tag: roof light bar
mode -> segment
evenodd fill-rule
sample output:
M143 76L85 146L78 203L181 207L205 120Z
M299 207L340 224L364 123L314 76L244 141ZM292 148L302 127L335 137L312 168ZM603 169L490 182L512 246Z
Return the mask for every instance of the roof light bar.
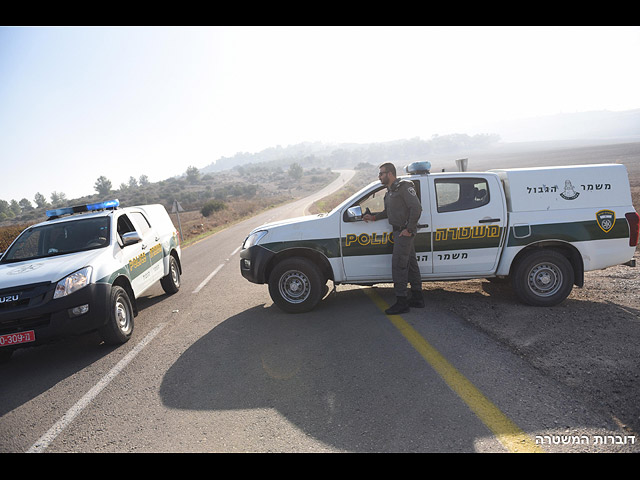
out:
M116 209L119 205L119 201L116 199L103 202L82 205L69 207L60 208L46 211L46 216L51 219L56 218L63 215L68 215L78 213L93 211L108 209Z
M412 174L429 173L431 168L431 163L428 161L417 161L419 162L414 162L406 166L405 170L408 174Z

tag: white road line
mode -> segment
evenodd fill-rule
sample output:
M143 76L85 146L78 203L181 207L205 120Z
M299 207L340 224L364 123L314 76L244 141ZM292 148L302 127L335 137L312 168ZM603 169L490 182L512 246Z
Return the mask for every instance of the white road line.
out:
M45 451L46 449L55 439L97 396L137 355L161 330L165 327L166 323L161 323L153 330L121 360L93 387L73 406L67 411L59 421L55 424L27 450L27 453L40 453ZM221 269L226 264L220 264L192 293L198 293ZM241 245L232 252L230 256L234 255L241 249Z
M73 406L69 409L61 419L55 424L37 441L27 451L27 453L42 453L55 439L98 395L137 355L161 330L165 327L166 323L162 323L153 330L120 361L93 387Z
M191 293L197 293L220 271L224 265L225 264L220 264L204 281L200 283L200 285Z
M221 264L204 280L200 284L192 293L194 294L198 293L201 289L205 287L210 280L220 271L225 264ZM231 253L230 257L234 255L241 249L241 245L240 245ZM224 262L228 262L230 258L226 258Z

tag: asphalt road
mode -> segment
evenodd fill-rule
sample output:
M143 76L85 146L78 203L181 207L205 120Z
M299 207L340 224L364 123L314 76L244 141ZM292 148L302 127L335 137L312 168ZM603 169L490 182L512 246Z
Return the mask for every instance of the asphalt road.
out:
M478 330L428 300L426 308L390 318L382 312L394 297L390 286L374 287L340 286L312 312L300 315L285 314L272 304L266 286L248 283L239 273L239 248L249 230L267 221L301 215L313 198L268 211L183 249L184 270L180 292L167 298L158 284L141 299L134 335L127 344L115 349L101 345L98 336L91 335L16 352L9 364L0 365L0 452L527 452L531 451L572 452L636 451L638 439L626 437L611 420L598 416L564 388Z

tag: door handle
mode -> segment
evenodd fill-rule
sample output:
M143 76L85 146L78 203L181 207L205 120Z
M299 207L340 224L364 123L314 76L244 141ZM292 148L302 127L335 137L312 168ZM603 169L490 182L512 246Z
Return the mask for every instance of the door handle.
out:
M430 226L427 224L417 224L417 228L427 228Z
M479 220L479 223L489 223L500 222L500 219L498 218L491 218L487 219L483 219Z

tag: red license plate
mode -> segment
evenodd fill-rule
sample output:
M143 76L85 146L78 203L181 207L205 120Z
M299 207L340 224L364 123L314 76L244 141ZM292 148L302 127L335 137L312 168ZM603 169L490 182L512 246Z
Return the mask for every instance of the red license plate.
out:
M32 329L31 331L19 332L17 333L1 335L0 338L0 347L5 346L9 346L18 344L31 342L35 341L35 333Z

